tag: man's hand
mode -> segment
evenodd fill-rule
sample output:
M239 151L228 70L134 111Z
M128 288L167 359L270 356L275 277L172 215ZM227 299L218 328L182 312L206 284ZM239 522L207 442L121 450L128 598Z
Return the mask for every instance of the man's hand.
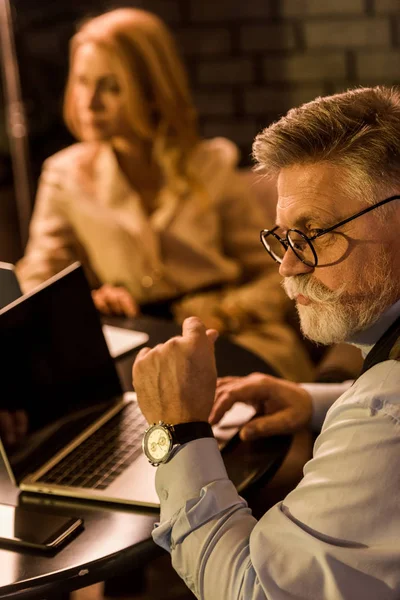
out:
M26 434L28 430L28 420L27 413L23 410L12 411L4 410L0 410L0 435L6 446L11 446L19 442Z
M216 369L214 353L214 343L219 334L214 330L207 330L198 317L190 317L183 322L182 336L172 338L165 343L152 348L143 348L138 354L133 367L133 380L141 410L149 423L155 423L161 420L167 423L172 424L195 421L207 421L214 401L216 380Z
M116 287L108 284L105 284L98 289L92 291L92 298L97 309L102 313L108 315L121 315L129 317L136 317L139 313L139 308L138 306L128 291L123 287Z
M217 423L222 417L224 413L232 407L235 402L240 401L254 406L260 415L241 428L240 437L244 440L248 440L282 434L293 433L303 428L310 423L312 414L312 402L310 394L297 384L259 373L254 373L246 377L227 377L218 379L216 392L215 401L209 420L211 424Z

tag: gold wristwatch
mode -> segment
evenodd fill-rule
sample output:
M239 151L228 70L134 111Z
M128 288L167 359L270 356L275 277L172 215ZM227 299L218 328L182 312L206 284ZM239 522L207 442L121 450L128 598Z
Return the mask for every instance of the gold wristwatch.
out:
M171 457L176 447L193 440L201 438L214 437L211 425L207 422L200 421L183 423L172 425L159 420L159 423L150 425L148 429L146 429L142 443L143 451L150 463L154 466L158 466L162 463L166 463Z

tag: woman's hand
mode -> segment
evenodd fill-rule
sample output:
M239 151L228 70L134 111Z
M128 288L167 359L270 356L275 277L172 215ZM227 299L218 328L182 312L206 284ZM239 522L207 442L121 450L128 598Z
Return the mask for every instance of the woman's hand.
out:
M129 317L136 317L139 313L139 307L128 291L124 287L118 286L112 286L108 284L104 284L98 289L92 291L92 298L97 309L102 313L106 315L121 315Z
M254 406L259 415L241 428L240 437L244 440L248 440L282 434L293 433L305 427L310 423L312 415L312 402L310 394L295 383L259 373L253 373L245 377L226 377L218 379L214 404L209 419L210 424L216 424L228 410L238 401Z

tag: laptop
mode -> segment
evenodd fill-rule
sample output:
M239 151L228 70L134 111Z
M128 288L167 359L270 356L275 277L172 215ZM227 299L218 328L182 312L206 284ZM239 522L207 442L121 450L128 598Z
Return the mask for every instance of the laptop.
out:
M141 450L142 435L147 424L139 409L134 392L123 393L116 369L105 340L98 313L93 303L89 287L81 265L76 262L29 293L15 300L0 310L0 362L2 366L0 404L0 410L23 411L28 421L28 432L17 445L9 446L0 438L0 451L11 479L23 491L151 507L158 507L159 503L155 488L155 469L148 462Z
M110 353L113 358L119 358L123 356L139 346L144 344L148 341L149 337L145 332L136 331L114 326L103 324L102 327L104 336ZM0 261L0 309L6 306L23 295L17 278L13 264Z
M24 411L28 422L28 432L17 445L8 446L0 436L0 452L12 482L23 491L57 498L61 497L158 508L159 502L155 489L155 468L150 465L142 452L141 441L147 424L138 406L134 392L123 393L114 363L105 339L98 312L93 303L89 287L81 265L76 262L35 289L0 309L0 362L2 366L0 404L0 411ZM222 451L234 439L239 427L255 413L253 408L238 402L213 429ZM247 481L240 472L238 488Z
M4 262L0 262L0 309L7 305L22 295L18 280L14 271L14 265Z

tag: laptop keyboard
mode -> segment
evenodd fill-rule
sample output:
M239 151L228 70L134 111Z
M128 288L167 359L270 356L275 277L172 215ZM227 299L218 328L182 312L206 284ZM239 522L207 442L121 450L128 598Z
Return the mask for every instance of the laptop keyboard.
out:
M40 478L40 482L65 486L97 489L104 490L142 453L141 441L147 424L136 402L129 402L119 412Z

